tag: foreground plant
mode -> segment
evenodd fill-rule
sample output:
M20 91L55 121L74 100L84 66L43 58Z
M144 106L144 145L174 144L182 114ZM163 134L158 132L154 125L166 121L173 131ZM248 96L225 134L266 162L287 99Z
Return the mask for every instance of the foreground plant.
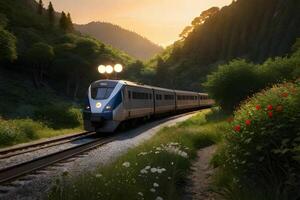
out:
M245 199L298 199L300 196L299 188L300 184L300 81L293 83L285 83L259 93L242 104L239 110L234 113L234 119L230 124L226 136L225 143L219 154L215 158L215 164L220 166L227 179L226 184L225 194L231 199L244 199L243 194L249 194ZM234 193L241 194L234 196Z

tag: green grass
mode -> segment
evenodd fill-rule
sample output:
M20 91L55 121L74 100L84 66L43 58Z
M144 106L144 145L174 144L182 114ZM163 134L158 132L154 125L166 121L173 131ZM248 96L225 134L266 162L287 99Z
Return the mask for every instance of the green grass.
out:
M87 199L91 200L98 199L156 199L160 197L164 199L180 199L183 191L183 185L190 168L192 161L195 157L198 149L204 147L220 142L222 139L222 130L225 122L221 121L208 121L205 116L212 113L210 110L205 110L190 119L175 126L164 128L152 138L141 145L131 149L117 160L108 166L100 167L95 171L83 174L78 177L69 177L67 172L62 175L49 195L49 199ZM158 172L152 173L151 171L158 170Z
M6 120L0 119L0 148L1 148L14 145L44 138L48 138L65 134L81 132L82 130L83 129L79 126L74 128L62 129L58 129L56 130L52 128L50 128L41 122L37 122L30 119L26 119Z

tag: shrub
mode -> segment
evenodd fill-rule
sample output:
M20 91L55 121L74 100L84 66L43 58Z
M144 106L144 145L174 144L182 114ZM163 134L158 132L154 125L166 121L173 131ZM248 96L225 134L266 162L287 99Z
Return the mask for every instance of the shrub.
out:
M0 120L0 146L5 146L14 144L22 142L26 142L34 139L38 139L39 138L38 131L44 129L42 128L46 128L41 123L35 122L29 119L21 119L19 120Z
M79 126L82 122L82 118L80 110L77 108L72 107L71 105L65 104L60 103L60 104L45 106L41 107L40 109L36 111L35 116L36 119L41 121L45 123L52 128L56 129L61 128L73 128Z
M267 87L286 81L291 81L300 77L300 49L291 56L289 57L270 59L260 65L255 65L251 63L248 63L244 60L235 60L226 65L220 66L217 71L207 76L207 81L204 85L208 90L210 94L223 109L231 112L244 100L255 93Z
M300 80L293 83L285 83L280 85L276 85L270 89L262 91L243 103L240 109L234 113L234 121L231 122L230 127L227 132L224 146L220 152L215 158L226 172L233 173L232 183L238 188L245 190L252 190L252 192L261 192L260 195L265 195L264 199L296 199L300 197L299 186L300 188L300 89Z
M208 79L205 85L211 95L222 108L227 111L231 111L239 102L243 100L248 96L256 91L260 84L259 78L256 73L254 64L248 63L244 60L234 60L227 65L223 65L219 67L217 71L208 76Z

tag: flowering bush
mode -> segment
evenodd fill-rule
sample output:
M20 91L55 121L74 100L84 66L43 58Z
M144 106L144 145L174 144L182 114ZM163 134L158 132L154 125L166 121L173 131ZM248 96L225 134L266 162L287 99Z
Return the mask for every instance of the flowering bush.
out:
M234 120L230 120L224 146L220 158L222 158L221 163L223 167L233 173L233 177L238 177L235 181L239 185L244 184L248 186L260 187L263 192L271 189L274 195L282 194L288 199L297 194L299 198L300 174L300 80L294 83L286 83L274 86L270 89L262 91L243 103L240 108L234 114Z

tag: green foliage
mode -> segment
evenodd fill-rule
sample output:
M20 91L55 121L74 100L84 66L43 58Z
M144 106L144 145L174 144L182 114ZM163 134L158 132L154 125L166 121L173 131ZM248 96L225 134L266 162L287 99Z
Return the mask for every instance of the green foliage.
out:
M43 125L39 123L34 122L31 120L17 120L9 121L1 120L0 118L0 146L4 146L11 145L17 143L34 139L37 139L36 131L42 129Z
M292 56L288 57L278 57L274 59L270 59L260 65L249 63L244 60L236 60L229 63L229 64L220 66L217 71L214 72L210 75L208 75L207 81L204 85L207 89L211 95L223 109L227 111L231 111L238 106L240 102L244 100L248 97L268 86L287 80L294 80L300 77L300 55L298 50Z
M16 59L17 58L16 45L16 38L14 35L9 32L5 30L0 27L0 61L12 61Z
M182 185L190 168L192 159L195 158L198 149L218 142L222 139L222 135L218 133L223 123L210 124L206 122L205 115L210 112L206 110L190 119L175 126L164 128L152 138L141 145L130 150L115 161L107 166L101 167L94 172L83 174L78 177L68 177L68 173L64 173L57 181L57 183L50 194L48 199L88 199L92 200L97 199L141 199L141 192L144 199L155 199L159 196L163 198L172 200L181 199L183 193L183 189ZM161 172L151 172L151 168L162 170ZM150 191L151 187L155 189L155 193ZM154 187L154 183L159 184Z
M65 32L72 32L74 30L73 25L71 18L70 12L69 14L68 12L67 16L65 12L62 12L61 15L59 22L59 25L61 29Z
M57 104L42 106L34 113L34 118L37 120L41 121L46 124L50 127L55 129L64 128L72 128L80 126L82 122L82 115L79 109L71 105L60 103L61 104Z
M227 65L223 65L219 67L217 71L208 76L208 80L205 85L211 95L224 110L229 111L239 104L243 100L248 96L249 96L258 90L261 86L260 81L260 77L255 71L255 64L248 63L244 60L236 60L231 62Z
M37 11L39 15L42 15L44 10L44 5L42 0L39 0L37 8Z
M260 199L295 199L299 198L300 175L300 154L299 150L300 142L300 114L300 81L293 83L285 83L280 85L276 85L271 89L262 91L243 103L240 109L234 113L234 121L230 124L226 133L225 145L220 149L219 153L215 159L215 163L221 167L221 171L228 173L224 194L231 196L236 192L240 194L244 193L251 196L244 199L253 199L250 194L257 193ZM243 199L241 195L241 197L235 199Z
M28 57L29 61L29 62L34 63L42 64L43 63L47 63L54 59L54 54L53 47L47 44L43 43L36 43L29 49L27 57Z
M52 2L49 2L48 8L47 11L49 22L50 25L53 26L55 22L55 12L53 7Z

